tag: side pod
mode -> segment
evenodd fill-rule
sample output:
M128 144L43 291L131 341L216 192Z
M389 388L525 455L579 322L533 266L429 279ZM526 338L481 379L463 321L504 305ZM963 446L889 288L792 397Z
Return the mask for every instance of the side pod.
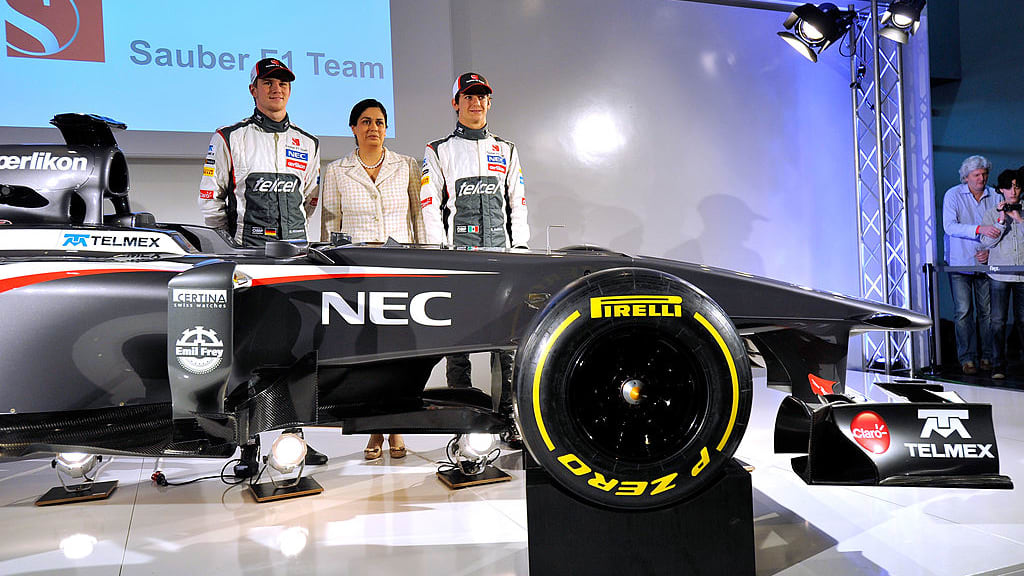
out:
M232 280L235 263L220 261L207 261L175 276L168 283L167 365L172 401L173 438L165 453L213 456L226 456L234 452L238 435L238 424L235 416L225 412L226 387L232 364L233 304Z
M808 484L909 486L959 488L1013 489L1012 479L999 473L999 458L990 404L965 404L955 393L943 392L938 385L879 384L894 398L929 400L896 403L854 402L850 397L823 396L824 404L812 405L791 396L784 400L777 415L775 435L775 453L805 453L792 459L793 470Z

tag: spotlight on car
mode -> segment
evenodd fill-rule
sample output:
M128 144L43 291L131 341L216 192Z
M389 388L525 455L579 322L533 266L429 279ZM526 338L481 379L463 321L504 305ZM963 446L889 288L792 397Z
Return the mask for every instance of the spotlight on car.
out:
M269 453L264 459L266 465L260 475L266 471L271 481L258 484L250 484L249 489L258 503L323 493L323 487L314 479L303 476L307 446L301 429L296 428L283 431L273 442ZM274 471L282 475L295 474L293 478L275 478Z
M851 11L840 10L835 4L825 2L817 6L809 3L799 6L792 11L783 24L787 31L781 31L776 34L810 61L817 62L818 55L842 37L851 27L855 14Z
M889 6L880 20L879 35L885 37L902 44L906 44L909 40L909 36L916 33L920 25L920 17L927 0L895 0Z
M510 480L511 476L492 465L500 453L498 446L499 438L495 435L488 433L457 434L448 444L446 451L449 461L438 468L437 477L451 489Z
M282 433L273 443L270 451L269 460L269 465L274 469L284 474L288 474L296 468L304 465L305 455L307 451L306 443L304 439L301 435L289 432L290 433Z
M51 463L52 467L72 478L81 478L94 469L100 458L96 455L76 452L67 452L65 453L58 453L55 458Z
M96 500L108 498L116 488L118 481L96 482L104 467L111 462L113 458L108 458L105 463L97 468L98 463L103 462L103 456L76 452L57 453L51 463L51 467L55 470L61 485L57 487L53 487L34 503L38 506L43 506L76 502L86 500ZM65 483L65 476L69 479L81 479L81 483L73 484Z
M474 463L476 467L485 466L490 455L497 442L496 438L493 434L479 433L472 433L460 436L456 446L456 455L462 458L462 460Z

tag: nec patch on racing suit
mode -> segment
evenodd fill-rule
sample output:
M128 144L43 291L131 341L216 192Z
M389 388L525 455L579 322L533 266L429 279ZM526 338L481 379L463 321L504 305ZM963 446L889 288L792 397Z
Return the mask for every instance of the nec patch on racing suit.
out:
M476 247L526 247L531 233L527 223L527 209L524 184L517 150L514 144L489 133L486 129L473 130L459 124L452 135L427 145L421 180L421 204L428 243Z
M251 117L239 123L219 129L213 136L207 154L200 186L199 205L208 226L226 230L236 243L246 246L261 246L269 240L306 240L306 221L316 207L320 166L318 139L290 124L288 117L276 123L257 111Z

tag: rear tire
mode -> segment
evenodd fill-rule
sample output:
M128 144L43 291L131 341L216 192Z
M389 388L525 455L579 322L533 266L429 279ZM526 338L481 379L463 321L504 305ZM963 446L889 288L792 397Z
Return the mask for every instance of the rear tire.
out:
M750 415L751 375L745 348L727 315L701 290L669 274L647 269L621 268L591 274L566 287L542 311L516 357L516 412L525 443L534 458L562 485L586 501L613 508L642 509L661 507L692 497L719 479L722 465L734 454Z

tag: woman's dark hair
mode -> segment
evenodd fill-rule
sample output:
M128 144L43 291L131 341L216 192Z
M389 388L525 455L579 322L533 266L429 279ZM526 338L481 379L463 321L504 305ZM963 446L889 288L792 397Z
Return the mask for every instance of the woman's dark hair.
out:
M1018 179L1019 170L1006 169L1002 171L997 178L997 189L999 190L1010 189L1014 180Z
M386 126L388 121L386 109L382 103L375 99L364 99L356 104L352 109L349 120L350 128L356 125L359 118L366 109L375 107L380 109L384 117L385 124Z

